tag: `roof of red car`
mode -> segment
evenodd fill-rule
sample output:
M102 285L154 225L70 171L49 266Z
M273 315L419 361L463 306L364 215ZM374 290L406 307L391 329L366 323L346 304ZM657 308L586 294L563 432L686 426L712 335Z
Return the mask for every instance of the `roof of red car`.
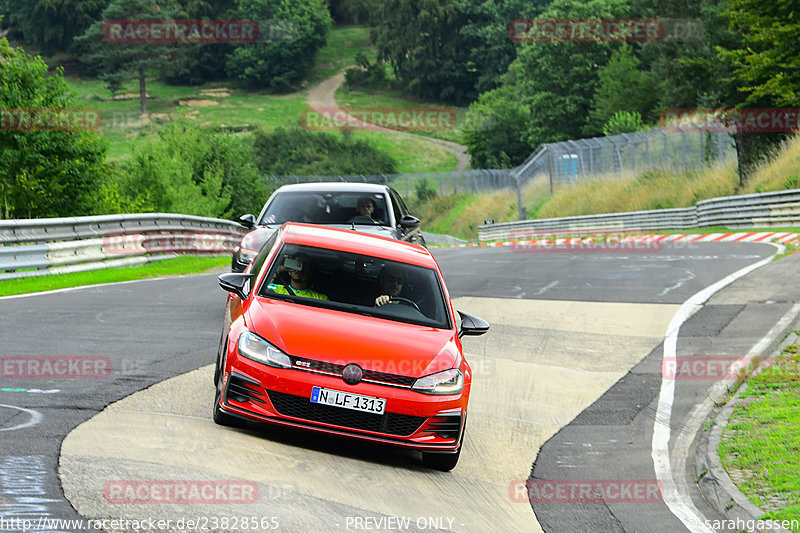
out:
M301 223L286 223L282 228L285 233L283 238L285 242L367 255L430 268L436 268L436 263L428 250L421 246L388 238L346 229L333 228Z

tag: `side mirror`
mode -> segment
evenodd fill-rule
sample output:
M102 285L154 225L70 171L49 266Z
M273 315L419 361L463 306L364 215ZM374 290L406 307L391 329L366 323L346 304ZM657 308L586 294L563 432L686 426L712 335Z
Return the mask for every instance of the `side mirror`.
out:
M243 300L247 298L244 288L253 274L247 273L225 273L218 276L218 280L220 287L226 291L226 292L234 294Z
M400 221L400 226L407 229L416 227L420 225L420 220L414 216L408 215L404 215Z
M490 327L489 323L480 318L461 311L457 311L461 318L461 328L458 334L459 338L463 337L464 335L473 336L477 336L482 335L488 331Z
M256 220L254 215L250 214L244 214L239 219L239 223L248 229L253 229L256 225Z

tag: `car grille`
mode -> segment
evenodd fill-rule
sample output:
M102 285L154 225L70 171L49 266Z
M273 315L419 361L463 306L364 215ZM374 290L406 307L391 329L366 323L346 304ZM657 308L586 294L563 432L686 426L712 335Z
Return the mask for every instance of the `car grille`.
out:
M297 357L291 357L293 368L297 370L308 370L328 373L341 376L342 372L346 365L342 365L325 362ZM375 371L364 369L362 381L369 381L400 386L410 388L416 380L416 378L389 373ZM297 362L301 362L298 366Z
M263 390L258 382L250 380L236 373L232 373L229 378L226 393L226 399L243 403L250 402L256 402L265 404L264 395Z
M269 398L277 412L283 415L315 422L319 422L344 427L399 436L407 436L413 434L427 418L393 413L387 413L380 415L356 411L333 406L311 403L308 398L272 391L267 391Z

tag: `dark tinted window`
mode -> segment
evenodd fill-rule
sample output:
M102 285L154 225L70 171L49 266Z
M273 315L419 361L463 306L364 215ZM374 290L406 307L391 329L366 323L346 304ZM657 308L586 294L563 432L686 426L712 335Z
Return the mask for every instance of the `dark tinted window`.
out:
M292 244L285 244L277 253L259 289L259 296L289 300L305 305L331 308L345 312L378 317L384 319L441 328L450 328L450 322L440 278L435 270L365 255ZM392 297L392 302L376 307L376 299L383 294Z
M282 224L286 222L303 222L317 224L347 224L388 225L387 209L385 197L382 193L375 193L306 191L304 192L290 192L278 193L271 201L261 216L259 224ZM364 204L372 204L367 216L361 213L359 207Z

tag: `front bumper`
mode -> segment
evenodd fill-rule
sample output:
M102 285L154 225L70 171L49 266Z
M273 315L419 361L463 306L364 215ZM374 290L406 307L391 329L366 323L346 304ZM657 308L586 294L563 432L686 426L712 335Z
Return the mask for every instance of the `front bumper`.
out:
M426 451L457 452L462 439L469 392L468 382L460 395L437 396L422 394L403 387L389 386L363 382L353 386L348 385L339 377L317 374L294 369L275 369L238 357L232 369L224 378L224 390L219 407L226 413L244 418ZM311 390L315 386L387 399L385 413L380 415L310 402Z

